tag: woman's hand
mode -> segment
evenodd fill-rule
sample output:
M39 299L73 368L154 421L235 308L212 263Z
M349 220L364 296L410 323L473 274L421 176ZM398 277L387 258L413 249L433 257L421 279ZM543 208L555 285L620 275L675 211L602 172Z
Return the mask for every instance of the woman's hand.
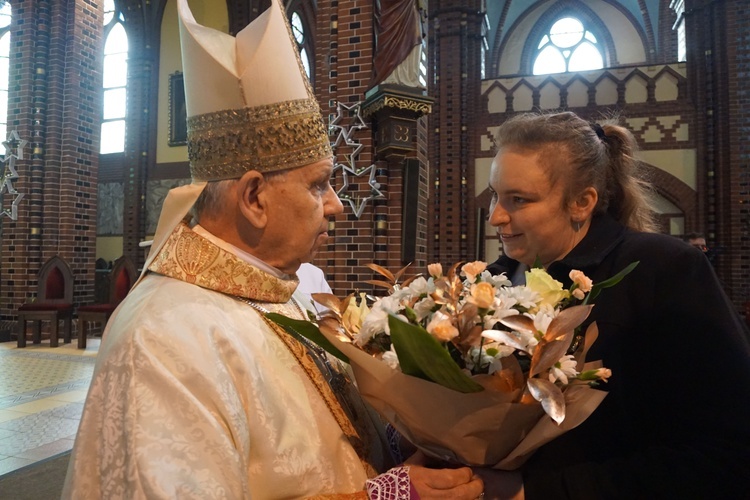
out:
M446 464L441 461L431 458L418 451L404 463L410 467L409 474L412 486L417 492L421 499L441 499L445 498L473 500L479 497L483 491L483 484L481 479L473 474L472 470L468 467L456 468L445 468Z
M439 499L474 500L482 494L484 486L482 480L473 474L471 469L467 467L456 469L433 469L417 465L410 465L409 474L411 484L422 500Z
M524 500L524 495L523 480L520 472L516 471L507 471L485 468L473 468L473 473L481 478L484 483L484 500Z

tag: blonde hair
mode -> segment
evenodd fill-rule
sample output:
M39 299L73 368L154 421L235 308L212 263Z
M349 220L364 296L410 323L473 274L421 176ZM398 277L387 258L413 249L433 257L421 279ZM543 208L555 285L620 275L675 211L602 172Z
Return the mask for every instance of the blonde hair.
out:
M653 189L643 176L641 163L634 156L637 149L637 143L632 133L612 119L604 121L600 124L590 123L571 112L549 114L529 113L518 115L508 120L500 127L497 137L497 145L500 150L506 148L539 153L540 162L546 169L553 185L562 179L566 182L564 200L566 205L588 186L596 189L599 199L594 210L595 214L607 213L624 225L635 230L646 232L658 232L658 226L650 195Z

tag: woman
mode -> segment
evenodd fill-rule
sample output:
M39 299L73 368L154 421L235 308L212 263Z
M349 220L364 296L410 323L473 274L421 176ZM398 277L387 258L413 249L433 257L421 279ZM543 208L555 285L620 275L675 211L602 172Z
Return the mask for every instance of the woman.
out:
M524 480L522 493L528 498L745 498L750 490L750 353L748 335L703 253L677 239L656 233L654 214L648 202L648 186L639 176L633 134L613 123L591 125L571 112L547 115L520 115L508 121L499 129L499 152L492 165L489 184L493 195L489 219L502 241L504 255L489 268L495 273L505 272L516 284L523 280L523 270L539 262L559 281L570 286L569 271L579 269L596 282L609 278L636 260L640 263L630 275L598 296L588 322L597 321L599 336L586 358L601 361L614 373L603 389L610 392L602 404L584 424L538 450L517 476L508 475L499 480Z

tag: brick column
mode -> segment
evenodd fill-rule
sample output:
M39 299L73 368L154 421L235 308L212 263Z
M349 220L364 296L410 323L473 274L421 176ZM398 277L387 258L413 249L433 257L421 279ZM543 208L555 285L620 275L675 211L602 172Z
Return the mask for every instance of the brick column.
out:
M320 0L317 4L316 23L316 64L315 87L324 118L328 119L337 113L337 102L350 106L365 99L365 90L369 84L372 72L373 44L373 3L353 0ZM326 269L328 282L336 294L342 295L357 287L370 291L370 286L361 282L373 278L373 273L363 265L374 260L376 242L374 232L377 222L373 203L368 203L359 219L355 216L349 204L344 202L344 214L336 217L331 229L335 239L320 252L315 262ZM356 131L352 137L364 146L356 158L356 168L366 168L374 162L372 128ZM347 194L359 200L369 195L369 189L363 177L351 179L358 185L347 190ZM345 160L342 154L351 153L351 148L341 148L337 153L342 164ZM336 189L342 186L339 172L333 182Z
M2 250L0 272L0 320L13 320L17 307L35 295L38 270L51 256L58 255L70 264L75 277L74 300L78 304L90 301L93 295L96 211L96 178L98 166L99 126L101 111L101 9L84 0L60 2L48 0L13 3L12 11L8 130L17 130L21 138L29 141L24 159L18 162L19 178L14 187L26 195L19 206L19 221L2 220Z
M688 93L696 108L695 130L690 132L698 138L697 150L698 170L698 227L706 231L709 246L720 251L716 264L716 268L728 294L739 309L750 299L750 164L750 149L747 145L747 128L750 124L747 108L750 103L750 87L746 76L750 68L750 12L743 1L713 2L706 0L686 0L685 4L688 74Z
M430 63L437 77L430 81L429 94L435 98L433 113L429 118L430 130L430 224L428 238L429 261L449 265L461 260L472 260L476 253L476 214L474 186L474 158L478 156L477 135L474 124L479 114L479 101L481 81L481 61L482 25L484 17L481 0L431 0L429 11L429 43Z

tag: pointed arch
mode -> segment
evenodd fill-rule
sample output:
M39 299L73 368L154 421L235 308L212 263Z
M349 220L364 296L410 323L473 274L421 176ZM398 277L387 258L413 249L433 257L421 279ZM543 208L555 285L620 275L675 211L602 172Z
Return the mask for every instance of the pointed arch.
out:
M509 91L504 85L500 84L498 80L494 80L484 91L481 98L482 108L486 110L489 113L506 113ZM498 93L502 94L503 102L499 104L499 108L494 107L492 97Z
M125 18L120 6L116 0L104 0L104 35L103 74L103 98L101 132L100 154L124 153L125 147L127 108L128 44L128 36L124 22Z
M631 104L648 102L653 96L649 94L649 82L650 78L638 68L634 70L623 79L623 84L625 91L625 102Z
M510 7L513 2L507 1L504 5L497 25L494 30L495 34L490 50L490 55L489 74L485 74L485 79L491 76L496 77L499 73L499 61L505 30L504 30Z
M594 81L594 104L597 106L611 106L624 104L624 87L618 79L608 71L606 71ZM620 90L622 85L622 93ZM623 97L621 99L621 93Z
M658 195L659 195L674 205L681 211L684 218L685 227L696 227L698 222L697 215L697 196L696 191L680 179L660 168L645 162L642 162L644 173Z
M536 107L538 107L538 95L535 103L534 95L535 97L535 88L530 83L523 79L521 79L518 83L511 88L509 92L511 98L508 102L506 112L529 111L533 110ZM530 94L531 98L531 103L527 106L520 108L519 104L522 104L518 98L523 98L526 93Z
M577 74L564 85L566 92L566 108L577 107L584 107L596 104L595 103L594 98L593 85L591 82L579 74ZM575 88L577 84L583 85L586 89L587 92L586 103L579 106L573 105L570 90Z
M673 67L666 65L653 77L654 81L658 83L660 79L667 75L671 76L675 79L678 93L677 100L682 100L687 99L687 78L674 69Z
M315 20L315 2L303 0L292 0L287 3L286 12L291 24L294 38L302 60L312 85L314 86L315 76L315 29L316 25Z
M550 76L545 79L537 86L536 93L536 101L534 104L535 108L543 110L550 110L561 109L563 105L560 92L563 87L562 83Z
M8 101L9 85L11 34L12 9L9 1L0 2L0 140L5 140L7 136ZM1 149L0 154L6 154Z

